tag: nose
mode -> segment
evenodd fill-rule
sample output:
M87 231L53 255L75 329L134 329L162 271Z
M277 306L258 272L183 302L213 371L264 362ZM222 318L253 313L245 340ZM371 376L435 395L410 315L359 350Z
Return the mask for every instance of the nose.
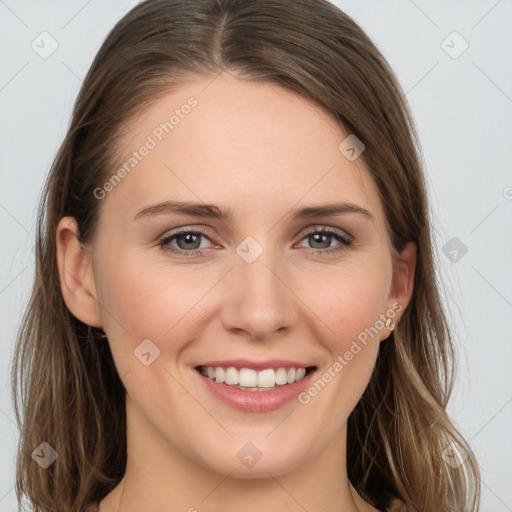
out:
M290 274L286 269L283 261L278 259L273 251L263 251L251 264L235 253L234 262L234 267L229 273L223 285L224 299L221 309L221 317L224 328L238 335L242 334L251 339L262 341L273 339L277 332L290 330L297 323L298 313L297 299L293 292L293 286Z

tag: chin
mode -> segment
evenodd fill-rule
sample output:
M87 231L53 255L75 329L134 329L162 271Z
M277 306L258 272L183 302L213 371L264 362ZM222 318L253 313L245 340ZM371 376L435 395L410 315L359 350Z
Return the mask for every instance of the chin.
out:
M269 447L259 450L249 443L247 443L240 449L235 450L232 457L226 457L226 453L233 451L231 449L225 450L221 459L216 458L216 454L212 454L212 459L206 460L203 456L199 463L211 471L224 475L229 474L230 478L245 479L250 479L269 478L269 474L276 477L287 473L298 467L305 458L305 454L291 453L285 453L277 448L273 447ZM291 452L288 446L287 452ZM264 455L266 451L269 455Z

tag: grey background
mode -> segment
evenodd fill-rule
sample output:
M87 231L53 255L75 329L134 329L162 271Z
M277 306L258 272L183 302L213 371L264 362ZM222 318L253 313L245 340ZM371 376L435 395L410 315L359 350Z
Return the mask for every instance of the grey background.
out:
M479 0L450 2L418 0L340 0L335 2L363 27L388 59L406 92L420 133L432 205L436 245L447 306L457 339L458 376L450 407L454 420L475 451L482 467L482 512L512 512L512 402L512 46L512 0ZM36 209L43 181L68 125L71 108L85 74L104 37L118 19L137 2L87 0L57 1L0 0L0 178L0 296L2 357L0 361L0 507L0 512L17 510L14 493L14 457L17 434L11 402L9 374L15 333L28 298L33 276ZM39 46L39 53L51 49L53 38L59 46L52 55L42 58L30 45ZM44 30L52 36L39 36Z

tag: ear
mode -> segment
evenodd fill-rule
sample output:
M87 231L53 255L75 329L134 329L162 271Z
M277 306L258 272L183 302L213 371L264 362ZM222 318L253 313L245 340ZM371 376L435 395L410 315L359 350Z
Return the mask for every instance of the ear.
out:
M95 327L102 327L100 308L97 298L92 265L88 252L78 240L79 232L75 217L63 217L58 224L56 234L57 260L61 289L66 306L74 316L86 324Z
M385 313L386 317L391 317L396 326L410 302L413 294L417 255L417 247L415 242L409 241L401 252L396 254L393 264L393 276L387 302L387 309ZM383 327L381 340L385 339L389 336L391 331L387 327Z

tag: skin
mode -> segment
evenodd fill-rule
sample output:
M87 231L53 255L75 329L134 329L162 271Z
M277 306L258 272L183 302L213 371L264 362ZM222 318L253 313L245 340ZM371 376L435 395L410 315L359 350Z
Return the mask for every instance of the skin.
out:
M57 228L58 262L64 300L72 313L85 323L105 329L119 374L127 390L128 462L124 479L100 504L100 512L221 511L376 511L352 491L346 472L346 421L369 382L380 344L391 332L384 326L307 405L294 400L273 412L251 413L233 410L200 387L194 367L204 361L242 357L258 360L273 358L301 360L317 366L321 375L361 334L397 303L403 308L393 318L397 323L411 298L416 257L415 244L409 242L394 266L383 206L362 157L350 162L337 148L347 135L325 109L275 84L245 81L225 71L214 80L198 76L170 92L134 118L119 150L119 166L142 145L150 133L193 95L199 103L101 202L101 218L94 242L85 248L78 244L76 220L65 216ZM233 210L231 221L170 213L133 219L142 208L162 201L175 199L209 203ZM159 239L181 227L206 231L201 240L202 255L191 256L172 254L159 245ZM351 202L371 212L374 222L357 212L293 221L291 209L336 201ZM325 226L353 236L355 245L329 255L319 254L326 249L342 245L334 236L323 239L306 236ZM250 265L235 250L248 235L254 238L264 250ZM159 348L161 354L147 367L132 352L147 338ZM249 441L261 451L261 459L250 468L241 463L236 453ZM199 247L181 237L168 244L184 253Z

